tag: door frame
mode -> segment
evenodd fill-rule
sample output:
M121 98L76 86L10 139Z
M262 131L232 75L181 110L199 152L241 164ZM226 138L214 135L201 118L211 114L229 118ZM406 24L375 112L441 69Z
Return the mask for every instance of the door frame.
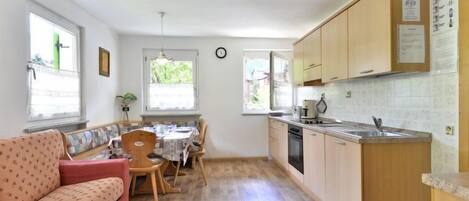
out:
M459 3L459 109L459 128L459 172L469 171L469 103L469 36L469 12L463 8L469 8L469 1L465 0L461 0Z

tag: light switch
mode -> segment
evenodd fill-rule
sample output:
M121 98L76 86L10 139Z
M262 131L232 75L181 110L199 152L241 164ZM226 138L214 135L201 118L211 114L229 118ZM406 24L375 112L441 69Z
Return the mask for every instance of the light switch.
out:
M352 96L352 92L351 91L347 91L346 94L345 98L346 97L347 98L351 98Z
M454 126L446 126L445 132L446 130L446 135L454 135Z

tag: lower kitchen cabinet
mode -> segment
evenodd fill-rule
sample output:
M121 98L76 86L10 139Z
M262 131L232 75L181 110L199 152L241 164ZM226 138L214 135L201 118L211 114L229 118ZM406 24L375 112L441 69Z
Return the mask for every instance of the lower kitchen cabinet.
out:
M325 200L330 201L362 201L362 166L361 145L359 144L346 141L330 136L325 136L325 173L326 187Z
M315 199L321 201L325 200L325 157L324 134L318 133L307 129L303 129L303 137L304 159L304 176L303 181L305 187L314 194Z
M386 141L375 143L356 143L307 129L303 129L303 141L304 173L302 174L288 163L288 124L271 119L269 119L269 151L274 161L288 173L314 200L321 201L427 201L431 199L430 187L421 182L421 174L431 172L430 153L432 143L427 141L419 142ZM433 195L443 197L446 195ZM442 198L434 201L446 199Z
M288 125L285 123L273 120L269 120L269 153L273 160L279 164L280 166L286 170L288 170Z

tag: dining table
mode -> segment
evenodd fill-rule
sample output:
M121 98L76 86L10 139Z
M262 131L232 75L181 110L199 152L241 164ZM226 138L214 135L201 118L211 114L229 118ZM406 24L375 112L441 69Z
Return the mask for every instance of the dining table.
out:
M199 133L197 127L177 127L174 125L156 125L152 127L145 127L136 130L143 130L149 132L155 133L157 140L153 153L155 157L164 158L161 170L164 174L163 178L161 178L163 182L163 186L158 185L158 192L163 192L163 187L166 193L177 193L181 192L181 189L170 185L164 176L175 176L176 172L176 167L173 162L177 162L182 161L184 166L189 156L189 152L191 147L196 140ZM109 149L114 158L131 158L131 156L122 149L122 140L120 136L114 138L110 139L108 146ZM138 186L135 191L136 194L141 194L152 193L152 188L150 179L145 179L144 183ZM184 171L179 171L178 176L183 176L187 174ZM143 177L147 175L139 175Z

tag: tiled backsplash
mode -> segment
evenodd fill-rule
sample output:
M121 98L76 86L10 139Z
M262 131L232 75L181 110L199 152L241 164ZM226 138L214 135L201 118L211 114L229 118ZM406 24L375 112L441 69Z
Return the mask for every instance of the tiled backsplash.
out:
M328 110L323 116L343 120L372 124L371 115L383 118L383 126L430 132L433 134L432 151L432 172L458 172L458 73L452 73L444 74L416 73L414 74L402 74L392 75L375 78L366 78L333 83L320 87L302 87L297 89L297 101L300 106L303 99L319 99L321 93L325 93ZM445 126L454 126L454 135L446 135ZM346 98L347 91L351 91L351 98Z

